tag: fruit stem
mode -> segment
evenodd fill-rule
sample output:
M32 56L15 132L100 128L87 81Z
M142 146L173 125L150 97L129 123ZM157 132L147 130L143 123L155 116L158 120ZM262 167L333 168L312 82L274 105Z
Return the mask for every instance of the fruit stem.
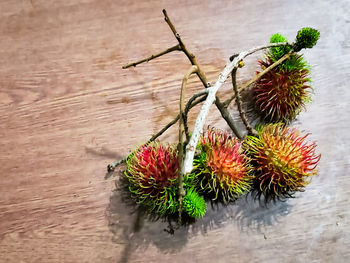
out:
M182 200L186 193L185 193L183 181L184 175L182 171L183 171L184 158L184 143L183 136L185 132L185 128L187 125L185 116L185 102L184 104L185 96L185 90L189 77L193 74L198 72L198 67L194 65L190 67L190 68L186 73L183 78L180 95L180 110L179 117L180 115L179 124L179 134L178 153L179 159L178 157L179 163L179 188L178 192L179 196L179 224L181 224L182 206ZM187 128L186 128L187 131L189 129Z

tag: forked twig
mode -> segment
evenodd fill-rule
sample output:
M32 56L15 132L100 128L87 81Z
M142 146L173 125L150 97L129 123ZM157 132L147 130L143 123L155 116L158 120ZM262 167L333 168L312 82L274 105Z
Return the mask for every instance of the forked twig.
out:
M186 116L190 109L191 109L195 106L204 101L207 95L208 91L209 90L203 90L193 95L186 104L185 110L185 114ZM148 144L154 141L173 125L176 124L180 117L180 113L175 118L166 125L158 132L151 137L145 144ZM126 160L130 157L130 153L128 156L123 159L107 165L107 174L105 175L105 179L108 179L112 174L116 167L126 162Z
M193 54L188 51L188 50L167 14L166 10L162 10L166 21L173 33L179 44L169 48L166 50L152 56L124 66L123 68L126 68L137 65L144 62L147 62L155 58L174 51L183 51L193 65L197 67L196 73L202 82L205 88L208 88L205 93L201 92L194 95L187 104L183 112L184 113L183 120L187 123L187 116L189 109L201 102L205 101L198 116L197 117L193 133L187 144L183 170L183 174L186 174L192 170L192 164L195 146L203 129L203 126L211 104L215 103L221 114L235 134L240 138L242 137L227 109L228 106L235 97L235 95L223 102L216 96L216 92L223 84L233 69L238 68L239 64L245 57L258 51L272 47L287 45L292 45L288 43L275 43L255 48L236 54L229 59L231 60L220 74L217 81L212 88L209 84L204 73L200 68ZM287 54L278 61L257 75L250 81L245 84L238 89L238 92L246 88L265 74L274 67L280 64L288 58ZM154 140L162 134L180 119L181 113L176 118L169 123L161 130L146 142L149 143ZM108 165L108 171L113 171L116 166L126 161L128 159L127 158L112 164ZM185 133L189 134L188 132L185 124Z
M257 135L257 132L253 129L249 123L245 113L243 109L242 104L241 97L236 84L236 77L237 69L233 69L231 73L231 78L234 92L236 100L236 104L241 118L249 134L253 135Z
M246 51L241 52L234 56L233 60L229 62L221 72L214 86L209 87L209 92L207 97L197 117L192 135L190 140L186 147L186 153L184 163L183 174L187 174L191 172L193 168L193 162L195 150L201 133L202 133L204 124L210 108L216 98L216 94L219 88L221 88L226 80L233 70L238 68L242 60L246 57L258 51L273 47L285 45L291 45L287 43L273 43L268 45L256 47Z
M124 69L126 69L133 66L134 67L135 67L139 64L146 62L150 62L149 61L166 54L171 52L174 51L181 51L181 48L179 44L178 44L163 51L154 55L152 55L144 59L131 63L127 64L121 67Z
M182 211L182 205L183 197L184 197L186 193L184 189L183 178L184 180L184 175L181 171L183 170L184 154L184 144L183 137L185 130L185 126L187 126L187 124L184 117L185 111L185 102L184 104L185 96L185 90L189 77L193 74L198 72L198 67L194 65L192 65L183 78L180 95L180 107L179 134L178 152L179 168L179 192L178 190L179 196L179 222L181 225Z
M168 16L166 10L164 9L161 11L163 12L165 21L166 21L174 35L178 42L182 50L188 58L190 60L191 64L197 66L198 68L197 74L200 79L205 87L211 86L210 85L207 80L205 74L201 70L199 67L195 57L192 53L190 53L182 40L175 27Z

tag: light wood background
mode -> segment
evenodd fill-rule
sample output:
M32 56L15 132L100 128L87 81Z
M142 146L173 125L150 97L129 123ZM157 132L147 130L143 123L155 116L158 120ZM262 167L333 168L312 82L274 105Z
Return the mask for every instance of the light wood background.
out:
M43 0L0 0L0 262L287 262L350 262L350 201L350 142L348 134L350 119L350 2L346 0L316 1L297 0L293 1L266 0L260 1L159 1L85 0L65 1ZM178 230L172 236L163 231L167 223L143 221L135 228L136 213L121 200L120 191L114 191L118 172L112 179L104 180L106 164L121 158L160 129L177 114L179 92L182 76L190 65L182 53L173 53L130 70L121 70L122 65L174 45L176 41L163 19L161 8L166 8L187 46L194 53L210 81L214 82L228 59L233 53L266 43L272 33L281 32L293 41L297 31L305 25L320 29L321 38L316 47L303 53L311 65L314 91L313 102L294 124L301 129L312 133L309 138L318 142L318 151L323 154L319 166L319 176L315 177L304 193L299 194L293 199L263 207L249 197L241 199L234 205L218 211L210 209L207 216L191 227ZM256 57L248 58L238 77L240 81L248 80L257 68ZM227 129L213 106L208 124ZM177 136L174 128L160 139L173 142ZM201 84L191 77L190 91L201 90ZM230 90L229 82L220 94L224 97ZM198 108L193 111L192 122Z

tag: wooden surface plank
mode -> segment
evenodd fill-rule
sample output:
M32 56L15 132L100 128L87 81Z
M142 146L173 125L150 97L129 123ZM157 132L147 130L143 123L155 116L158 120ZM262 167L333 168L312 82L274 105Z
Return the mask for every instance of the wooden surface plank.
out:
M77 0L73 1L33 0L1 0L0 8L0 262L256 262L350 262L349 192L350 144L347 134L350 121L349 92L350 54L350 1L280 1L276 0L252 1L139 1ZM162 8L166 8L190 50L194 53L210 81L214 81L231 54L267 42L271 33L280 32L292 40L297 30L304 26L311 26L321 30L321 39L314 49L305 51L305 56L311 65L314 91L313 102L299 117L295 125L312 134L310 138L316 141L322 157L319 167L319 174L307 188L294 199L263 207L249 198L241 199L234 205L218 211L211 209L206 217L190 227L179 230L170 235L163 231L167 223L145 221L135 230L136 212L122 200L120 191L115 191L114 179L104 180L106 164L121 158L160 129L177 114L179 91L182 76L189 66L184 55L173 53L130 70L121 70L122 65L172 46L176 43L161 14ZM245 68L240 71L239 81L248 80L257 68L255 58L247 59ZM214 107L207 124L227 129ZM189 93L201 89L200 81L190 78ZM177 133L175 127L161 138L166 141L174 141ZM230 92L229 82L220 95ZM191 119L193 124L196 108Z

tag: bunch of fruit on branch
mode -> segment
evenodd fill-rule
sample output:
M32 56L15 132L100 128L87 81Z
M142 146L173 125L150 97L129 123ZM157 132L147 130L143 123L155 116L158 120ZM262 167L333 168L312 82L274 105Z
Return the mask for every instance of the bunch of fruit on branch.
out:
M199 76L208 92L191 98L184 113L181 109L178 117L171 125L178 121L187 129L185 141L179 140L178 144L165 143L156 139L161 133L151 139L136 149L125 159L126 167L124 173L127 179L130 195L139 206L153 214L166 217L170 216L196 219L205 216L208 202L218 202L227 205L233 203L239 198L252 191L256 197L262 198L267 202L293 197L296 192L303 191L317 172L316 168L321 156L316 153L316 144L308 140L307 135L289 126L292 122L311 100L310 67L300 52L303 48L312 48L319 38L319 32L312 28L304 28L298 31L295 42L291 43L282 35L277 33L271 36L269 45L255 50L265 50L264 58L257 62L261 68L248 86L251 87L255 106L261 117L259 122L254 128L250 126L242 108L237 107L248 132L243 136L233 128L231 133L211 127L205 131L198 125L193 129L199 129L201 134L196 144L190 172L184 172L184 159L190 150L188 145L191 138L186 121L189 110L197 99L198 103L205 101L209 96L211 85L207 84L204 73L201 71L193 55L189 53L164 10L166 20L180 44L160 53L160 55L177 50L192 55L191 63L196 67L195 73ZM235 97L237 106L241 104L239 90L235 86L233 97ZM235 82L235 71L242 66L242 58L231 71L233 80ZM153 59L159 55L154 56L126 66L135 66L140 63ZM216 97L216 105L225 105ZM110 170L122 162L108 166ZM231 62L243 52L231 57ZM231 117L230 127L235 126ZM251 53L245 52L243 58ZM225 115L227 119L227 102ZM168 125L162 132L171 126Z

